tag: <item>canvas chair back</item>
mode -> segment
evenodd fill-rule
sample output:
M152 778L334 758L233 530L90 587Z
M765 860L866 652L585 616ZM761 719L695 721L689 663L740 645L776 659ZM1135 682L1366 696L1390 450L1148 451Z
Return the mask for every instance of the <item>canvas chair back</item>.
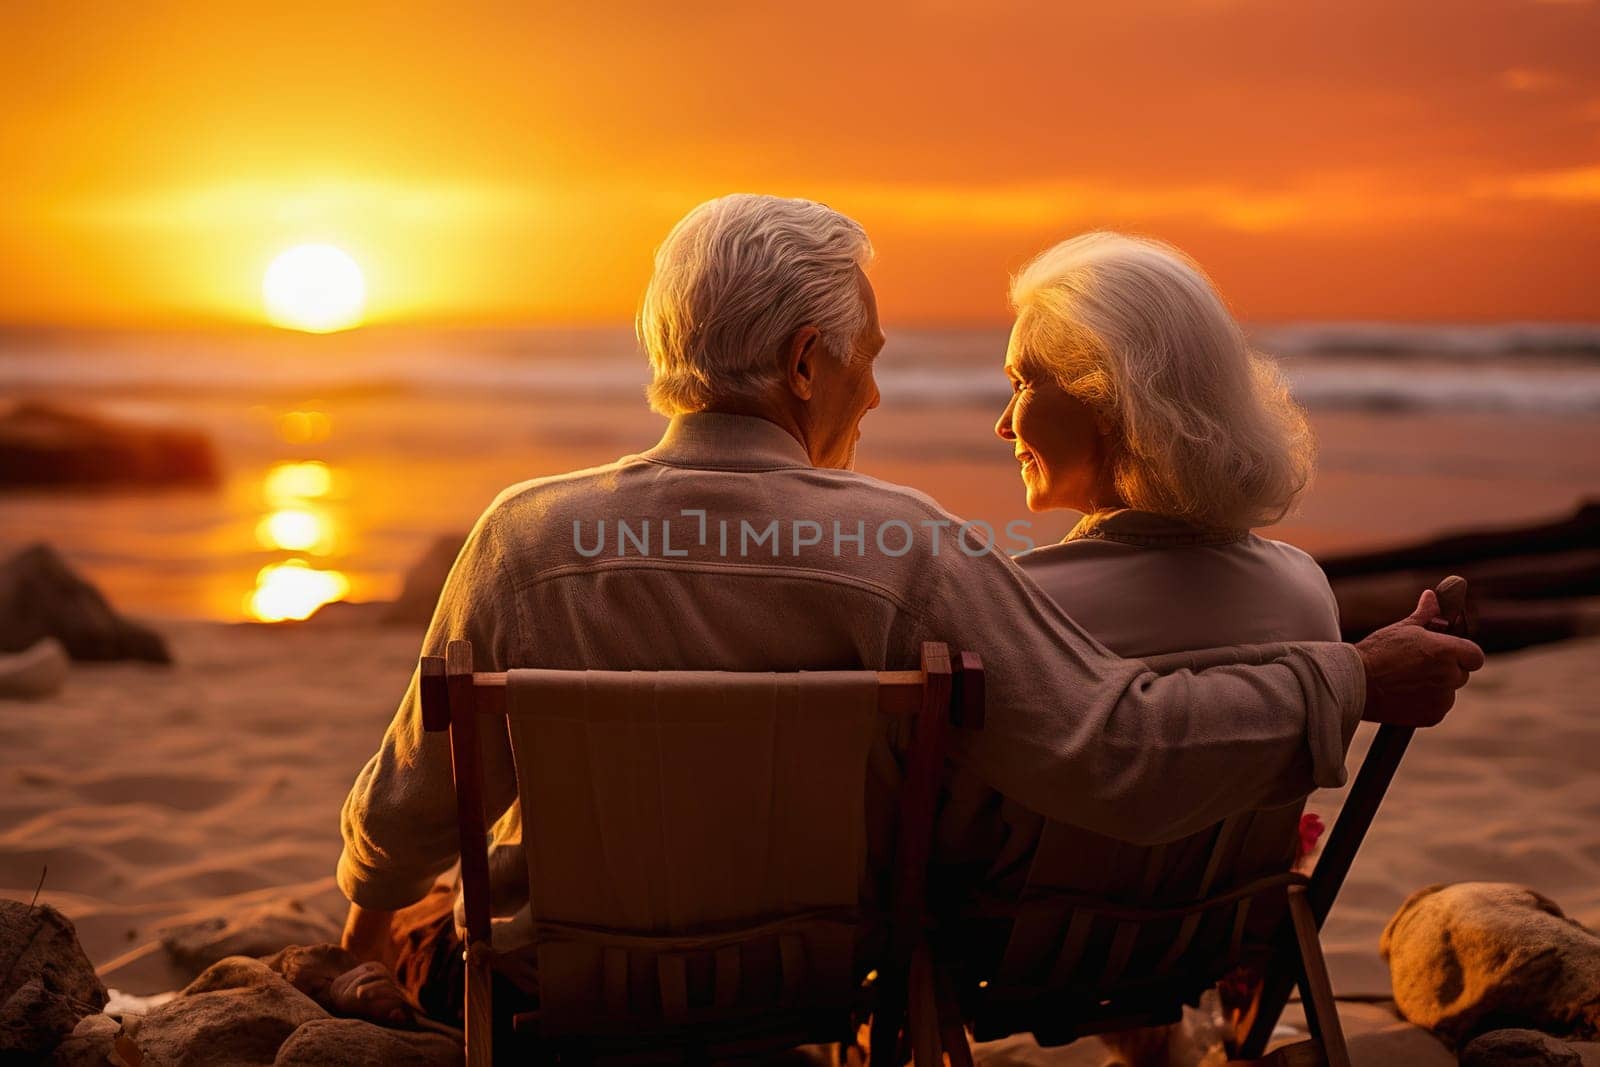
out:
M853 962L867 845L864 794L869 750L879 730L876 672L811 672L785 675L521 670L508 673L507 723L518 774L541 992L540 1031L549 1036L623 1030L646 1033L743 1015L835 1015L843 1024L854 1001Z
M871 1008L874 1048L898 1051L913 953L924 929L927 863L949 728L982 726L983 674L978 656L925 642L920 671L767 673L550 671L473 672L470 644L454 641L444 657L423 657L420 676L424 728L449 732L460 831L462 896L466 915L465 1037L468 1067L494 1062L491 971L507 963L491 948L488 869L478 729L506 728L516 767L540 1003L516 1021L533 1032L541 1057L717 1059L823 1041L853 1041L855 1022ZM868 758L881 739L898 749L900 782L876 797L892 827L868 834ZM871 945L879 974L868 990L858 974L864 935L881 934Z

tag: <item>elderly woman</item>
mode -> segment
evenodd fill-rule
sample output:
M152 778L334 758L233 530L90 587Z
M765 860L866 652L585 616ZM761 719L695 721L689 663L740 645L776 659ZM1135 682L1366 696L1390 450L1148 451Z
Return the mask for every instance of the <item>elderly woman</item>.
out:
M1204 274L1183 254L1161 242L1109 233L1091 233L1063 242L1032 260L1013 281L1011 296L1017 315L1004 366L1013 391L995 431L1014 448L1031 511L1071 508L1086 514L1063 542L1019 556L1018 563L1102 643L1127 658L1234 644L1339 639L1337 609L1326 578L1312 558L1294 547L1251 533L1284 517L1310 479L1314 447L1304 418L1271 363L1251 353L1239 327Z
M1284 517L1309 481L1314 449L1306 422L1271 362L1250 352L1240 328L1202 271L1180 251L1154 240L1093 232L1064 242L1034 258L1014 280L1010 296L1017 315L1004 366L1013 391L995 430L1015 450L1030 510L1075 509L1085 516L1061 543L1023 554L1016 562L1094 636L1122 656L1136 658L1229 645L1339 639L1337 607L1325 575L1305 552L1251 532ZM1219 826L1165 846L1159 894L1171 900L1193 897L1288 867L1299 850L1301 804L1237 816L1226 836ZM1124 895L1147 883L1142 851L1086 831L1057 827L1031 875L1095 893ZM1166 1046L1177 1032L1160 1029L1110 1038L1129 1063L1166 1062ZM1212 847L1227 849L1218 884L1203 883ZM1237 994L1248 997L1248 971L1232 982Z

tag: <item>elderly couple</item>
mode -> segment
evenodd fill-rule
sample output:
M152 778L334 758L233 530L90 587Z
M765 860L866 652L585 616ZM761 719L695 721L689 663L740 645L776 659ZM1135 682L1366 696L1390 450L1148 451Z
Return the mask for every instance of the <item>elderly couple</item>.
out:
M477 522L449 576L424 643L431 655L457 637L472 641L479 668L712 669L904 668L928 639L981 653L987 672L987 725L957 740L939 836L941 847L985 863L1017 850L1018 810L1136 843L1177 839L1241 811L1294 806L1315 788L1343 782L1345 752L1359 720L1434 725L1484 657L1473 643L1436 632L1437 603L1425 591L1414 614L1353 646L1342 644L1329 584L1306 554L1249 532L1283 517L1311 475L1311 437L1272 365L1254 356L1207 277L1177 251L1154 242L1098 232L1064 242L1030 262L1011 285L1017 317L1003 367L1013 392L994 429L1015 450L1030 509L1074 508L1086 515L1064 542L1011 559L952 536L961 523L924 494L852 472L861 419L880 402L873 364L884 342L867 268L872 246L858 223L815 202L735 194L695 207L661 244L637 324L653 372L648 401L671 421L656 447L597 468L529 481L505 490ZM459 945L446 890L434 883L458 858L448 741L423 731L415 677L378 750L357 778L343 810L338 883L352 903L343 944L358 957L395 966L401 986L441 1018L459 1010ZM527 910L513 764L504 735L485 739L486 803L494 825L491 871L497 917ZM575 529L670 521L673 540L602 553L578 550ZM1162 675L1138 657L1239 645L1242 662ZM767 526L776 518L781 534L752 548L717 532ZM378 1011L394 985L373 968L365 1009ZM802 521L827 526L830 537L790 536Z

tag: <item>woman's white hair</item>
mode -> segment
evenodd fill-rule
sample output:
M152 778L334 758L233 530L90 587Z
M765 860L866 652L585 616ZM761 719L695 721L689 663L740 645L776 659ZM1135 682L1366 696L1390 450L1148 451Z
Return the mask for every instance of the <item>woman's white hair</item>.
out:
M826 352L843 362L850 361L867 316L856 273L869 262L873 249L861 225L824 205L805 200L735 193L698 205L675 226L656 253L654 271L636 319L636 332L654 371L647 393L651 409L668 416L702 410L722 400L759 398L782 380L781 348L802 326L816 326Z
M1285 516L1310 481L1315 459L1314 442L1302 410L1293 400L1274 361L1251 351L1241 329L1203 271L1181 251L1156 240L1095 231L1063 242L1032 259L1012 280L1010 298L1017 315L1013 341L1025 366L1048 374L1114 426L1110 451L1115 486L1127 507L1174 516L1204 527L1242 529L1273 524Z

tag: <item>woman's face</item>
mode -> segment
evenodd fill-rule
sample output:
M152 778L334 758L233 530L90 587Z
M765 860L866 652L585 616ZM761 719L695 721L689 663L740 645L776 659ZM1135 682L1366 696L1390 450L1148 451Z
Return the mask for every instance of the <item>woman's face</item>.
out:
M1012 387L1011 396L995 427L998 436L1012 445L1020 467L1028 509L1036 512L1064 508L1087 512L1112 505L1107 437L1100 431L1093 408L1065 391L1052 376L1030 367L1022 360L1014 333L1003 367Z

